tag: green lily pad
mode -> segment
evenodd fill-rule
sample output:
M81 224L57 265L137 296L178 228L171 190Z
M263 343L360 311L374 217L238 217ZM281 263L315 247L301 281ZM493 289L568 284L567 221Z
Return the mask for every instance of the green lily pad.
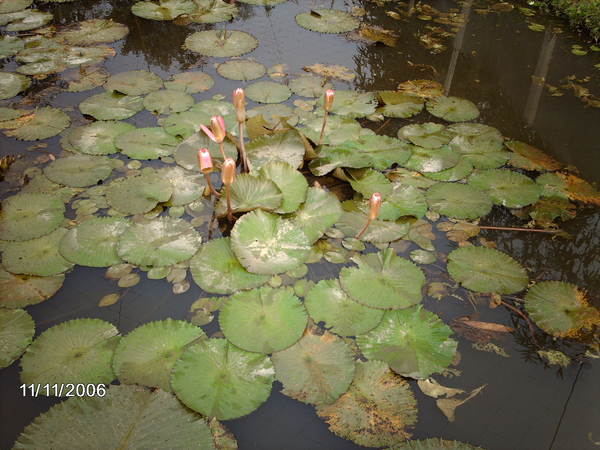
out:
M171 80L164 83L165 88L168 91L179 91L188 94L193 94L203 92L211 89L214 84L213 78L209 75L200 71L190 71L176 74L173 75Z
M109 158L102 156L78 155L74 155L63 158L58 158L45 167L43 171L47 178L55 183L71 187L85 187L95 185L101 181L109 177L112 172L113 167Z
M268 211L272 211L277 209L282 205L283 197L281 191L274 182L262 176L256 176L249 174L240 174L236 178L231 187L231 207L234 213L245 212L259 208ZM227 212L225 189L222 189L222 194L216 206L215 211L218 216L225 216Z
M126 122L110 121L99 121L72 129L69 134L67 139L77 152L93 155L108 155L119 151L114 142L116 137L124 133L135 130L134 126Z
M240 0L241 4L242 3L259 6L263 6L267 7L276 5L282 3L286 2L288 0Z
M529 281L526 270L516 261L504 253L491 248L470 246L456 249L448 255L448 272L454 280L469 289L478 292L487 293L512 294L523 290L527 285Z
M132 96L137 96L147 94L151 92L159 90L163 87L163 81L159 76L151 72L143 70L132 71L124 72L111 76L104 86L105 90Z
M411 436L410 430L417 421L417 403L408 383L401 377L391 372L385 363L378 361L356 362L356 371L354 379L348 391L341 396L337 401L330 405L321 405L317 407L317 414L329 424L329 429L338 436L350 440L359 445L370 447L387 447L404 442Z
M188 322L166 318L166 320L151 322L137 328L121 339L114 353L113 362L114 373L122 384L138 384L150 387L158 387L163 390L170 392L170 373L177 360L186 347L194 342L207 337L202 329Z
M8 99L13 97L27 89L31 84L31 80L26 76L14 73L6 72L0 72L0 100Z
M289 131L268 136L261 136L250 141L246 146L246 151L252 170L257 171L261 169L263 165L272 161L281 161L286 162L294 168L302 166L304 160L305 148L304 144L297 132L291 130Z
M399 138L409 141L415 145L426 148L439 148L448 144L453 137L452 133L448 132L445 126L438 123L427 122L420 124L413 124L407 125L399 129L398 134Z
M440 96L428 100L426 107L428 112L434 116L452 122L463 122L476 119L479 115L479 111L476 105L470 101L459 97L452 97Z
M309 330L297 343L285 350L273 354L272 358L275 369L276 379L282 383L283 387L282 393L290 397L303 402L316 405L329 404L337 400L341 395L347 391L354 377L355 369L355 363L352 352L346 343L339 338L327 332L320 336Z
M234 3L230 4L222 0L193 0L197 7L196 11L186 16L186 19L196 23L216 23L229 21L238 15L238 8Z
M4 14L0 17L0 25L6 25L6 31L13 32L33 30L47 24L53 19L53 15L48 12L43 12L36 9L26 9L20 11Z
M448 169L443 170L439 172L427 172L422 174L427 178L437 181L453 182L462 180L468 177L473 171L474 167L470 160L465 157L461 157L458 162L455 166Z
M410 440L398 445L394 446L392 450L465 450L484 450L483 448L474 446L467 443L456 441L452 441L439 438L428 438L430 439L416 440Z
M379 324L385 311L367 307L354 301L342 290L338 280L321 280L306 294L304 304L314 322L324 322L327 329L341 336L355 336L366 333Z
M282 203L275 211L281 214L295 212L301 204L305 202L308 188L308 184L305 177L297 170L289 164L283 161L277 161L275 160L263 165L260 171L261 176L275 183L281 192L282 196Z
M448 127L448 131L456 135L449 144L450 148L462 154L465 159L472 163L475 168L482 169L489 169L501 167L509 160L510 153L504 150L503 136L497 129L483 124L471 123L455 124Z
M253 51L258 45L258 40L250 34L245 32L234 30L206 30L193 33L185 39L184 48L206 56L219 57L231 57L238 56Z
M196 104L189 110L185 112L173 114L165 118L159 119L158 123L171 135L186 139L190 137L195 133L199 132L204 135L200 130L200 125L210 125L211 116L219 115L223 116L225 121L226 127L232 134L236 135L237 121L234 109L232 103L212 100L206 100Z
M206 182L203 176L197 173L187 171L180 167L165 167L157 170L158 175L164 180L169 181L172 187L173 193L169 201L170 206L183 206L193 202L201 198L206 186Z
M136 223L129 227L120 237L117 249L119 255L123 260L136 265L161 267L176 264L192 257L200 247L202 239L200 234L185 220L166 217L160 217L155 219Z
M491 169L472 173L468 180L469 185L481 190L486 191L494 203L500 205L510 208L520 208L534 203L539 199L541 192L541 187L528 177L519 173L505 169Z
M99 43L111 43L123 39L129 32L128 27L122 24L117 23L110 19L93 19L85 21L77 22L70 26L68 30L64 30L58 33L58 39L62 40L71 45L89 45Z
M33 2L33 0L4 0L0 5L0 14L10 13L23 10L29 7Z
M365 170L349 171L349 178L348 180L353 189L364 197L369 198L374 193L380 193L385 199L392 191L392 184L381 172L371 169L363 169Z
M140 128L121 134L114 139L115 146L120 149L122 153L134 159L159 159L163 157L170 156L176 149L180 141L175 137L165 132L163 128L159 127L147 127L145 128Z
M291 217L294 222L304 233L311 244L317 241L325 232L329 228L338 221L342 213L342 209L339 201L334 194L320 187L311 187L307 189L306 200L300 207Z
M361 92L349 90L336 90L331 110L333 114L344 116L351 118L359 118L368 116L376 112L377 101L376 94L369 92ZM324 100L321 96L318 102L318 106L322 107Z
M372 221L368 228L362 235L360 239L367 242L380 243L385 243L394 241L403 237L408 233L410 226L410 222L401 219L396 221L379 220L377 219ZM362 230L368 219L367 213L359 211L344 211L337 222L335 223L335 227L343 233L347 237L355 237Z
M175 151L174 157L178 165L190 171L200 172L198 160L198 150L201 148L208 148L213 161L213 165L217 168L221 166L223 159L218 145L212 141L204 134L195 133L180 143ZM226 140L224 143L224 151L227 157L231 158L235 161L238 156L237 149L234 144Z
M486 215L492 210L492 201L486 193L471 186L466 184L452 183L439 183L429 188L426 195L429 206L432 210L438 213L452 218L461 219L475 219Z
M557 161L553 158L545 153L541 150L535 147L520 141L513 140L506 142L506 147L513 151L510 155L510 164L514 167L521 168L527 170L535 170L539 171L548 170L558 170L562 168L562 164Z
M289 87L293 93L300 96L313 98L322 96L327 89L332 89L333 85L326 80L325 78L308 74L309 75L302 75L292 79L289 83Z
M359 22L356 18L344 11L332 9L315 9L307 13L297 14L296 21L298 25L308 30L323 33L343 33L351 31L359 27Z
M423 173L434 172L438 172L456 166L460 159L460 154L446 146L438 148L432 149L413 146L411 155L407 161L403 164L404 167Z
M383 220L395 220L405 216L412 216L417 218L421 218L426 214L428 207L425 197L420 189L416 187L397 182L393 184L392 192L389 196L384 197L380 212L379 218ZM368 214L367 202L361 204L363 213Z
M274 375L273 364L268 356L239 349L224 339L209 339L189 347L181 356L174 366L171 376L171 385L179 400L188 407L209 417L215 417L220 420L234 419L249 414L266 401L270 394Z
M20 52L24 47L24 43L22 39L17 36L5 35L0 37L0 58L6 58L14 55ZM6 4L6 2L3 2L2 5Z
M20 193L20 194L9 197L2 202L2 206L0 210L0 239L12 241L24 241L42 236L48 234L58 228L63 221L64 217L65 207L62 201L59 197L52 195L36 193Z
M144 102L144 107L151 112L157 114L168 114L185 111L192 107L195 101L192 96L184 92L175 90L166 89L152 92L145 97Z
M138 386L114 385L107 388L105 395L86 397L74 397L55 405L35 419L22 433L15 444L16 448L75 448L83 442L87 442L104 449L151 448L165 442L171 448L214 450L213 438L204 418L186 408L172 394L159 390L152 391ZM70 433L56 433L60 429L69 429Z
M206 292L220 294L231 294L239 290L250 289L257 287L267 282L269 277L265 275L254 274L247 271L239 262L231 249L230 242L230 238L226 238L214 239L202 245L199 251L190 261L190 270L195 282Z
M420 97L395 91L379 91L378 94L384 105L379 111L386 117L399 118L409 118L419 113L423 110L425 101Z
M144 109L143 102L143 97L137 96L131 96L125 95L115 92L106 92L94 95L88 98L79 104L79 108L82 114L89 115L98 120L121 120L129 118L133 116Z
M581 329L591 329L595 326L600 325L600 313L597 308L590 306L586 298L585 291L572 284L558 281L541 281L530 288L525 297L525 308L533 321L545 332L558 337L574 337Z
M190 14L197 10L196 4L190 0L159 0L158 2L150 1L140 1L133 4L130 11L135 15L147 19L160 21L165 20L172 20L183 14Z
M32 318L25 310L19 309L8 309L0 308L0 368L4 368L9 366L22 355L25 350L31 343L35 332L35 324Z
M48 329L36 338L21 359L21 382L28 384L55 384L64 385L68 383L81 384L108 384L115 379L111 366L114 351L120 339L117 329L110 323L97 319L77 319L63 322ZM49 395L61 396L53 390L50 390ZM48 395L44 389L40 389L40 394ZM61 395L66 396L66 386Z
M355 140L365 135L374 135L373 131L367 128L363 128L357 121L349 118L334 115L329 117L324 132L322 144L327 145L338 145L350 140ZM299 129L299 131L312 141L318 143L323 123L323 119L318 117L305 123L305 127Z
M403 309L418 303L422 300L422 289L425 283L425 277L422 271L413 263L396 255L391 247L381 252L352 257L352 261L359 267L344 267L340 273L340 284L344 291L354 300L366 306L379 309Z
M43 107L37 109L31 113L13 120L5 121L0 123L0 128L9 129L3 133L9 136L20 140L39 140L48 138L56 135L60 133L70 125L70 119L68 115L60 109L49 107Z
M40 303L50 298L62 287L64 280L64 275L60 275L48 277L41 277L21 275L15 275L0 268L0 307L5 308L19 308Z
M421 304L403 310L386 312L380 324L369 333L357 337L357 342L365 357L371 360L380 360L389 364L390 368L400 375L413 378L427 378L434 373L440 373L451 364L456 354L457 342L450 338L452 331L437 315L424 309Z
M301 301L295 296L292 287L287 287L274 289L268 286L245 291L238 292L231 296L220 310L219 321L220 326L227 339L236 346L245 350L260 353L272 353L286 349L298 341L302 336L307 324L307 313Z
M239 81L251 81L260 78L265 75L266 71L265 66L258 62L253 60L232 59L218 65L216 69L221 76L227 79Z
M276 215L259 210L255 210L242 216L235 224L231 232L231 245L234 252L240 262L249 272L259 274L278 274L292 269L303 263L308 256L311 248L307 236L295 221L284 219Z
M165 202L169 200L172 194L172 187L168 180L161 178L156 171L150 169L144 171L140 174L133 175L117 179L108 184L106 191L106 198L110 206L123 214L136 214L145 213L151 210L160 202Z
M245 91L246 95L249 99L259 103L280 103L288 99L292 94L291 90L286 86L272 81L262 81L248 85Z
M70 229L63 237L59 245L59 250L62 256L72 263L84 266L95 267L108 267L123 262L117 253L117 242L120 236L129 226L129 221L120 218L110 217L94 217Z
M2 263L6 270L15 274L22 274L42 276L51 276L60 274L70 269L74 265L63 258L58 249L59 243L62 238L67 231L65 228L59 228L44 236L21 242L8 242L4 245L2 259Z

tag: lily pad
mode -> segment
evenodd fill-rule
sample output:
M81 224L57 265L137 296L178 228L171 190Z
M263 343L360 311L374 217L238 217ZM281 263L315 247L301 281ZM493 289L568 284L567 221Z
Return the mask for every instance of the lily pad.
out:
M170 206L183 206L188 204L201 198L206 186L206 182L203 176L197 173L187 171L180 167L165 167L157 170L158 175L164 180L169 181L172 187L173 193L169 201Z
M369 198L374 193L380 193L384 198L389 196L392 191L392 184L381 172L371 169L365 169L363 170L349 171L349 176L348 180L353 189L364 197Z
M171 448L214 450L213 439L204 418L186 408L172 394L159 390L152 391L138 386L114 386L107 387L106 396L74 397L55 405L48 411L37 417L22 433L15 444L16 448L75 448L84 441L105 449L128 448L149 448L165 443ZM57 433L56 430L69 428L70 433Z
M338 280L332 280L321 280L306 294L304 304L314 322L324 322L327 329L341 336L355 336L366 333L378 325L385 311L364 306L354 301L342 290Z
M244 3L252 5L269 7L272 6L282 3L286 2L288 0L240 0L241 3Z
M143 70L132 71L124 72L111 76L104 86L105 90L132 96L137 96L147 94L151 92L159 90L163 87L163 81L159 76L151 72Z
M276 379L283 384L282 393L290 397L303 402L316 405L329 404L337 400L341 395L347 391L354 377L355 369L355 363L352 352L345 342L339 338L327 332L321 335L317 335L309 329L297 343L285 350L273 354L272 359L275 367Z
M219 57L231 57L238 56L253 51L258 45L258 40L250 34L245 32L234 30L205 30L193 33L185 39L184 48L206 56Z
M409 141L418 146L426 148L439 148L449 143L453 136L453 134L447 131L445 126L438 123L427 122L420 124L412 124L404 126L398 130L398 138Z
M486 193L471 186L466 184L452 183L438 183L427 190L426 198L430 208L434 211L452 218L461 219L475 219L486 215L492 210L492 201Z
M272 211L277 209L282 205L283 197L281 191L274 182L262 176L256 176L249 174L242 174L237 176L231 187L231 207L234 213L245 212L259 208L268 211ZM227 213L226 197L224 189L216 206L215 211L218 216L225 216Z
M106 82L110 75L105 69L98 67L93 67L87 68L81 67L78 69L73 71L73 76L69 78L69 82L67 90L69 92L80 92L90 90L102 85Z
M190 14L197 10L196 4L190 0L159 0L158 2L150 1L140 1L133 4L130 11L135 15L147 19L160 21L165 20L172 20L183 14Z
M416 440L410 440L398 445L394 446L392 450L465 450L484 450L484 449L467 443L456 441L452 441L439 438L428 438L430 439Z
M440 181L453 182L462 180L468 177L473 171L474 167L470 160L465 157L461 157L456 165L448 169L443 170L438 172L427 172L423 173L424 176L432 180Z
M165 132L163 128L159 127L147 127L145 128L140 128L121 134L116 137L114 142L116 147L120 149L123 154L135 159L159 159L171 155L177 147L180 141L175 137Z
M329 117L324 132L322 144L327 145L338 145L350 140L355 140L364 135L374 135L373 131L367 128L363 128L357 121L349 118L334 115ZM323 123L323 119L318 117L305 123L305 127L299 129L299 131L315 143L318 143Z
M267 282L269 277L265 275L254 274L247 271L239 262L231 249L230 242L230 238L226 238L214 239L202 245L199 251L190 261L190 270L195 282L206 292L220 294L231 294L239 290L250 289L257 287Z
M249 99L259 103L280 103L288 99L292 94L291 90L286 86L272 81L261 81L249 85L246 89L246 95Z
M330 405L322 405L317 407L317 414L329 424L329 429L338 436L352 441L359 445L370 447L386 447L401 443L411 436L409 429L414 426L417 420L417 404L409 384L399 376L390 371L385 363L378 361L357 362L355 377L348 391L341 396L337 401Z
M71 229L64 235L59 244L59 250L62 256L72 263L84 266L95 267L108 267L123 262L117 253L117 242L120 236L129 226L129 221L120 218L110 217L93 217Z
M209 75L200 71L192 71L188 72L183 72L173 75L171 80L164 83L165 88L169 91L179 91L188 94L193 94L203 92L211 89L214 84L213 78Z
M109 177L113 170L113 166L109 158L101 156L79 155L74 155L63 158L58 158L45 167L43 171L47 178L55 183L71 187L85 187L95 185Z
M216 69L221 76L227 79L239 81L251 81L260 78L265 75L266 71L265 66L258 62L253 60L232 59L218 65Z
M108 155L119 151L114 142L116 137L124 133L135 130L134 126L126 122L108 121L98 121L90 124L78 127L70 131L67 139L77 152L93 155Z
M469 185L487 192L495 204L501 205L510 208L520 208L534 203L539 199L541 192L541 187L528 177L519 173L505 169L491 169L472 173L468 180Z
M303 263L308 256L311 247L307 236L295 221L284 219L276 215L259 210L254 210L238 219L231 232L231 245L234 252L240 262L249 272L259 274L278 274L292 269Z
M82 114L89 115L98 120L121 120L129 118L133 116L144 109L143 102L143 97L137 96L131 96L125 95L115 92L104 92L106 93L97 94L88 98L79 104L79 108Z
M343 33L351 31L359 27L359 22L356 18L344 11L332 9L315 9L307 13L298 14L296 17L297 24L306 29L312 31L324 33Z
M22 274L42 276L51 276L60 274L70 269L74 265L63 258L58 249L59 242L67 231L65 228L58 228L49 234L33 239L21 242L9 242L4 245L2 259L2 263L6 270L15 274Z
M14 73L6 72L0 72L0 100L8 99L14 97L19 93L27 89L31 84L31 80L26 76Z
M561 169L562 165L556 160L539 149L523 142L514 140L506 142L506 146L513 152L510 159L510 163L512 166L522 168L526 170L550 170L552 171Z
M386 117L399 118L409 118L419 113L423 110L425 101L420 97L395 91L379 91L378 95L385 105L378 110Z
M377 103L376 94L369 92L363 92L347 90L336 90L331 110L332 113L351 118L359 118L368 116L375 113ZM324 101L322 97L318 100L318 105L322 107Z
M32 5L33 0L4 0L0 5L0 14L5 14L23 10L28 7Z
M6 31L12 32L33 30L42 26L50 22L53 18L52 13L40 11L36 9L26 9L21 11L0 15L0 25L6 25Z
M308 184L304 175L289 164L282 161L272 161L262 166L260 173L263 177L274 182L281 192L282 196L282 204L277 208L276 212L281 214L290 213L296 211L301 204L305 202L308 188Z
M176 90L166 89L152 92L145 97L144 102L144 107L151 112L157 114L168 114L185 111L192 107L194 103L194 98L190 95L184 92Z
M70 125L70 119L68 115L60 109L49 107L43 107L37 109L31 113L13 120L5 121L0 123L0 128L9 129L3 133L9 136L20 140L39 140L48 138L56 135L60 133Z
M238 292L231 296L220 310L219 321L221 329L229 341L236 346L245 350L260 353L272 353L286 349L298 341L303 334L307 324L307 313L302 303L295 295L291 287L278 288L276 289L266 286L246 291Z
M455 124L448 127L447 130L456 135L449 144L450 148L462 154L465 159L472 163L475 168L482 169L489 169L501 167L509 160L510 153L504 150L503 136L497 129L483 124L471 123L465 123L463 124Z
M525 307L532 320L544 331L554 336L561 337L574 337L583 329L591 329L595 326L600 325L600 312L594 307L589 305L585 291L572 284L558 281L541 281L530 288L525 298Z
M187 221L168 217L160 217L155 219L136 223L127 229L120 237L117 250L120 257L127 262L138 265L160 267L176 264L192 257L200 247L202 238Z
M452 97L441 96L430 99L427 103L426 107L428 112L434 116L452 122L463 122L476 119L479 115L479 111L476 105L470 101L459 97Z
M48 234L58 228L64 219L65 205L59 197L47 194L33 193L20 193L20 194L9 197L2 202L2 206L0 212L0 239L12 241L24 241L42 236Z
M64 30L58 33L58 39L62 40L71 45L89 45L99 43L111 43L123 39L129 32L128 27L122 24L117 23L110 19L91 19L73 24L68 30Z
M168 180L162 179L154 169L148 169L139 174L129 176L117 179L108 184L106 191L106 197L109 205L118 211L124 214L136 214L145 213L151 210L160 202L165 202L169 200L172 194L172 187Z
M342 213L342 209L339 201L334 194L320 187L311 187L307 189L306 200L300 207L291 217L295 223L304 233L311 244L318 240L325 232L329 228L338 221Z
M257 171L261 169L264 164L274 161L281 161L286 162L294 168L298 168L303 164L305 151L305 147L303 142L299 135L294 130L289 131L268 136L261 136L250 141L246 146L246 151L252 170Z
M190 171L200 172L198 160L198 149L203 148L208 148L212 158L214 167L219 168L223 160L218 145L203 134L195 133L180 143L175 151L174 157L178 165ZM227 140L224 143L224 151L227 157L237 160L238 155L236 146Z
M340 273L340 284L344 291L354 300L366 306L379 309L399 309L406 308L418 303L422 300L422 289L425 283L425 277L422 271L413 263L396 255L390 247L381 252L352 257L352 261L359 267L344 267Z
M77 319L63 322L48 329L35 339L21 359L21 382L28 384L55 384L64 385L68 383L81 384L108 384L115 378L111 366L114 350L120 339L117 329L110 323L97 319ZM50 390L50 395L60 396L54 390ZM44 389L40 389L40 394L47 394ZM61 395L66 395L66 386Z
M64 280L64 275L59 275L48 277L43 277L20 275L15 275L0 268L0 307L5 308L19 308L40 303L50 298L62 287Z
M35 331L35 324L32 318L25 310L19 309L8 309L0 308L0 368L4 368L10 366L13 362L19 358L32 341Z
M186 347L195 342L206 337L202 329L188 322L170 319L159 321L151 322L137 328L121 339L114 353L113 364L114 373L122 384L138 384L150 387L158 387L163 390L170 392L170 373L175 363Z
M516 261L504 253L491 248L470 246L456 249L448 255L448 272L454 280L467 288L476 292L506 294L512 294L523 290L527 285L529 281L526 270Z
M449 337L453 331L437 315L424 309L421 304L403 310L386 312L380 324L369 333L357 337L357 342L362 352L368 359L384 361L389 364L390 368L400 375L413 378L427 378L434 373L441 373L454 359L457 347L457 342Z
M222 0L193 0L197 7L196 11L186 16L186 20L196 23L216 23L229 21L238 15L238 8L235 3L229 3Z
M360 238L362 241L377 243L385 243L394 241L403 237L408 233L410 226L410 222L402 219L396 221L378 220L377 219L372 221L368 228ZM337 222L335 223L335 227L343 233L347 237L354 237L362 230L368 219L367 213L360 211L344 211Z
M404 167L423 173L439 172L454 167L460 161L460 154L446 146L433 149L413 146L412 153L407 161L403 165Z
M189 347L181 356L174 366L171 376L171 385L179 400L188 407L209 417L215 417L220 420L234 419L249 414L266 401L270 394L274 375L273 364L268 356L239 349L224 339L209 339Z
M0 36L0 58L6 58L12 56L16 54L24 48L24 43L22 39L17 36L8 35ZM6 4L6 2L3 2L2 5Z
M326 80L328 79L308 74L310 75L302 75L292 79L289 83L289 88L297 95L310 98L321 97L326 90L330 89L334 86Z

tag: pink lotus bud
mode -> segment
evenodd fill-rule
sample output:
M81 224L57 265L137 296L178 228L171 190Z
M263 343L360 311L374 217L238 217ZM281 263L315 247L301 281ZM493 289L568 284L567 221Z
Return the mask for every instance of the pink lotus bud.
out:
M382 198L380 193L373 193L370 199L369 204L369 220L375 220L378 216L380 209L382 201Z
M208 149L206 148L201 148L197 153L200 168L201 172L206 173L212 171L213 167L212 158Z
M222 166L221 177L222 175L222 181L224 185L228 186L232 184L235 178L236 168L236 164L234 160L230 158L226 158Z
M208 137L210 139L214 142L217 143L217 139L210 129L204 125L200 125L200 127Z
M211 128L212 132L215 137L217 143L221 143L225 139L226 133L226 127L222 116L213 116L211 119Z
M325 93L324 108L327 112L331 111L332 106L334 101L335 91L332 89L328 89Z
M245 91L241 88L236 88L233 93L233 102L236 112L237 119L239 123L245 122L246 117L245 104Z

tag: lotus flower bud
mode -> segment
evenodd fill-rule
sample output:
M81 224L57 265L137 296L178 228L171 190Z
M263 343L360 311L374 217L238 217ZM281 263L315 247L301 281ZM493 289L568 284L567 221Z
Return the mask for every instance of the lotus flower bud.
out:
M222 116L213 116L211 119L211 128L217 142L217 143L221 143L225 139L226 133L226 127Z
M370 199L369 204L369 220L375 220L378 216L381 207L382 199L381 194L379 193L373 193Z
M333 104L333 103L335 95L335 91L333 89L329 89L325 91L324 107L325 111L330 112Z
M236 88L233 93L233 103L236 110L236 114L238 122L241 123L245 122L246 118L245 101L245 91L241 88Z
M213 167L212 158L208 149L206 148L201 148L198 152L197 157L198 155L198 160L201 172L206 173L212 171Z
M222 181L224 185L228 186L232 184L235 178L236 168L236 164L234 160L230 158L226 158L222 166L221 177L222 175Z

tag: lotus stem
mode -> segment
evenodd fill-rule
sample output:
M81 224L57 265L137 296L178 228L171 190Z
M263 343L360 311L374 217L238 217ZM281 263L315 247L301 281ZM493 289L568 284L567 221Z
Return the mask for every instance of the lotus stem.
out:
M360 239L361 237L366 231L370 225L372 221L370 218L369 218L362 229L360 231L355 237L356 239Z
M242 162L242 164L244 172L249 172L249 165L245 148L244 137L244 124L243 122L239 122L239 132L240 150Z
M516 231L531 232L550 233L552 234L561 232L559 231L561 230L551 230L535 229L516 227L506 227L486 226L479 226L480 229L494 230L507 231Z
M205 172L204 175L206 181L212 195L215 195L216 197L220 197L221 195L214 187L211 180L210 173L211 172Z
M328 115L332 107L335 95L335 91L331 89L327 89L324 95L324 101L323 106L324 112L323 123L320 134L318 144L319 146L322 145L325 130L327 123Z
M369 213L367 221L364 226L360 231L354 238L359 239L366 231L374 219L375 220L377 218L381 207L382 198L380 193L373 193L370 199L369 204Z
M326 109L324 112L323 122L319 138L318 145L319 146L323 145L322 144L323 139L325 130L327 123L328 116L328 112Z
M236 112L236 116L239 126L239 139L240 147L239 145L241 156L243 169L245 172L249 172L249 166L245 150L244 135L244 124L246 119L245 98L245 92L242 88L238 88L233 91L232 98L233 102Z
M230 158L226 158L223 164L221 175L222 177L222 181L225 187L226 198L227 208L227 217L230 222L234 221L233 220L233 216L231 204L231 186L235 178L235 174L236 164L234 160Z
M226 193L227 213L227 217L229 222L233 222L233 217L231 203L231 194L230 189L231 191L230 185L226 185L225 188Z
M200 170L204 175L206 181L211 193L217 197L220 197L220 193L216 191L212 184L210 176L213 170L213 165L212 158L208 149L206 148L201 148L197 154Z
M224 142L222 141L220 142L219 143L219 149L222 156L224 160L228 158L227 157L224 150Z

